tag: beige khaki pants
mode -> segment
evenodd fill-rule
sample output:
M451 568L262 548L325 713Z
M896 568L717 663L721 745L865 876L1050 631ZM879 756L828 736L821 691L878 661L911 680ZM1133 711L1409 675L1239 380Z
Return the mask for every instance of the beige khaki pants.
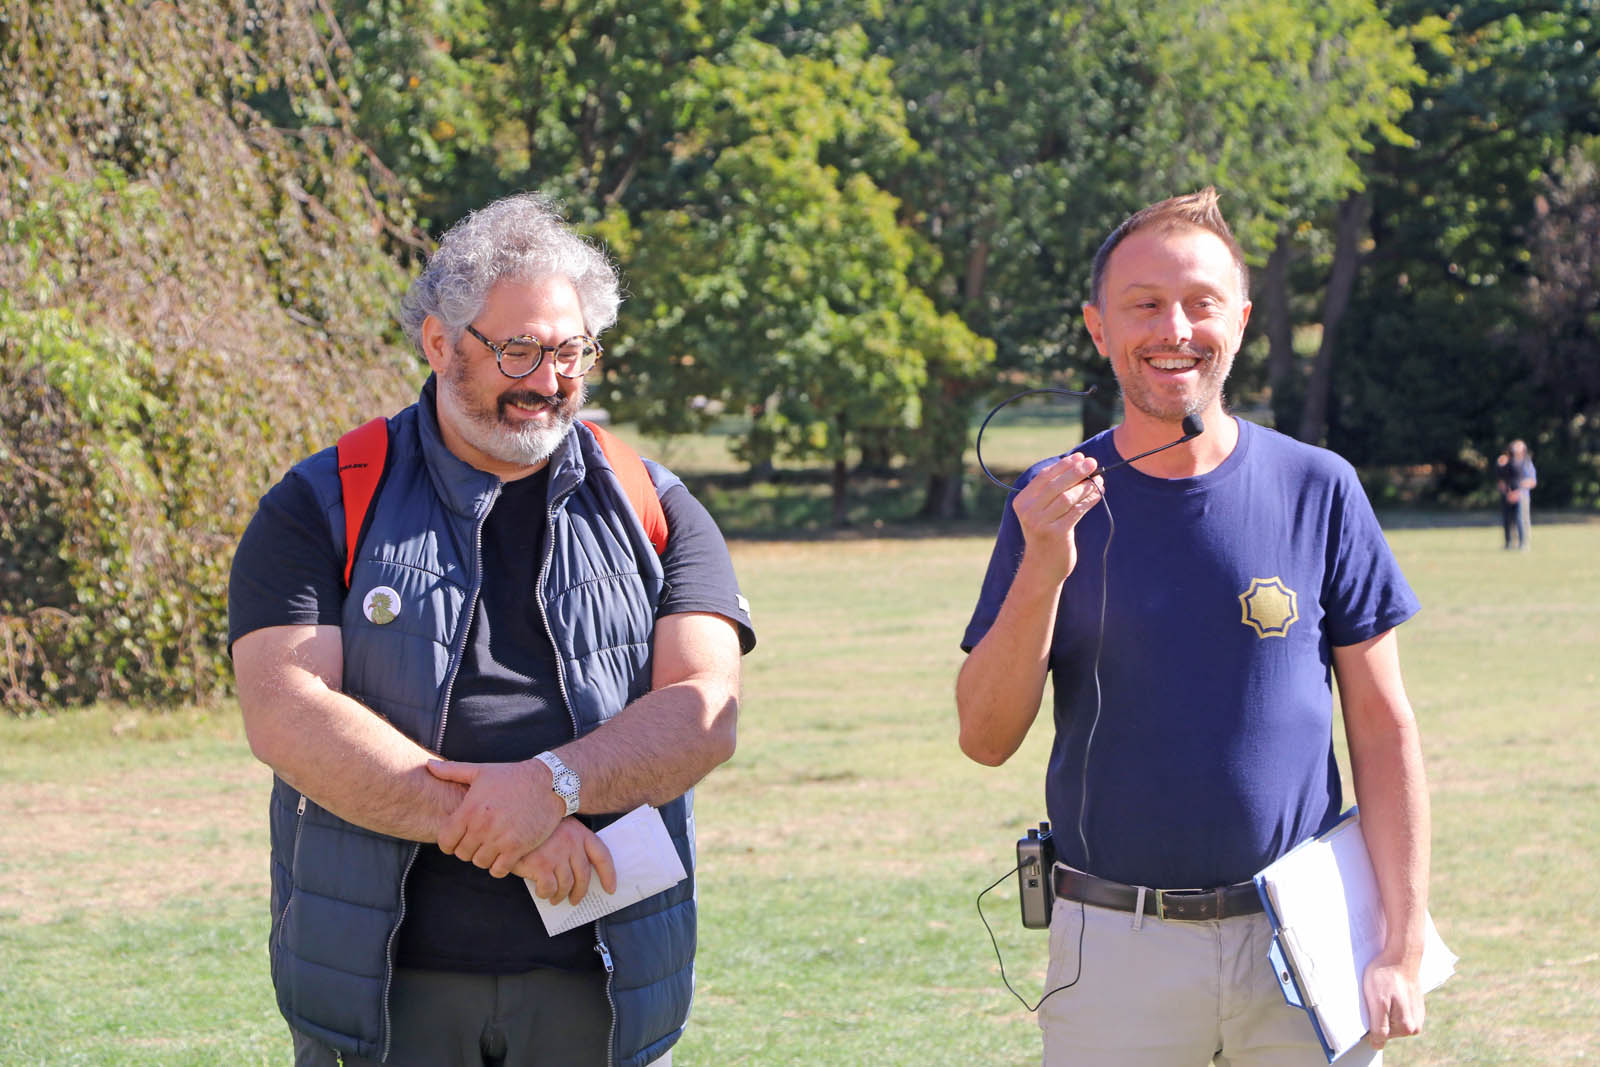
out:
M1076 984L1046 997L1037 1015L1044 1036L1044 1067L1115 1064L1121 1067L1323 1067L1328 1063L1306 1013L1286 1003L1268 960L1270 922L1261 914L1201 922L1166 921L1057 899L1052 916L1046 993L1077 978ZM1337 1061L1338 1067L1378 1067L1383 1055L1363 1041Z

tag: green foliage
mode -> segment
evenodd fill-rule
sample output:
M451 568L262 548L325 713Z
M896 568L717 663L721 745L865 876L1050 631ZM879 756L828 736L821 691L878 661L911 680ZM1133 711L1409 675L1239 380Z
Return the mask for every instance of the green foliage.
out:
M755 417L737 449L752 463L779 457L844 461L848 449L867 433L922 458L911 442L942 424L922 403L934 372L950 379L977 374L993 350L952 315L941 314L912 280L936 254L898 221L898 204L864 173L840 171L827 161L834 158L909 159L912 150L883 61L866 57L862 35L844 32L832 43L827 60L787 56L774 46L750 40L733 48L731 64L695 61L685 75L683 125L673 151L690 175L676 208L608 218L598 231L628 264L634 287L647 298L626 306L600 398L609 409L655 434L700 429L720 410L750 411ZM957 432L955 455L964 439L964 423Z
M1597 480L1591 392L1583 361L1547 362L1552 329L1585 328L1549 300L1574 280L1561 269L1593 235L1580 227L1553 245L1540 217L1562 184L1555 178L1570 147L1600 133L1600 55L1592 45L1600 31L1592 2L1565 0L1526 10L1488 1L1448 5L1419 1L1395 5L1391 17L1419 22L1442 15L1449 19L1449 35L1418 41L1417 57L1429 74L1402 126L1416 147L1378 145L1364 164L1372 197L1371 243L1339 343L1328 444L1358 464L1430 464L1443 475L1437 491L1448 500L1472 499L1492 482L1486 466L1512 436L1526 439L1555 478L1541 486L1541 500L1552 504L1592 503Z
M946 255L940 292L978 331L998 340L1002 365L1038 372L1068 355L1087 367L1098 360L1076 321L1095 248L1125 215L1148 202L1213 183L1224 191L1230 218L1249 252L1264 257L1282 220L1312 212L1361 182L1353 158L1375 136L1404 141L1395 123L1409 102L1405 89L1421 78L1404 35L1388 26L1371 0L1318 4L1155 0L1134 5L1093 2L1046 10L1021 1L984 5L921 1L885 4L884 18L870 24L881 51L895 58L895 81L910 103L909 124L924 153L918 166L886 184L912 204Z
M263 122L248 100L277 88L309 101L319 92L321 40L297 8L241 2L207 7L77 0L41 7L10 0L0 16L0 212L6 226L0 256L0 474L10 490L0 501L0 685L8 708L84 702L108 696L163 702L203 698L226 688L226 580L231 551L260 491L295 459L356 420L399 403L409 391L386 322L402 273L383 245L409 237L403 220L377 203L367 154L337 123L286 133Z

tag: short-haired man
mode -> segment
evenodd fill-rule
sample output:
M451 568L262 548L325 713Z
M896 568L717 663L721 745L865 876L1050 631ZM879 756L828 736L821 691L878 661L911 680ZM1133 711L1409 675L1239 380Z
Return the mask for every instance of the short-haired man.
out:
M273 768L271 971L299 1064L667 1064L689 1012L695 937L691 787L734 751L741 653L755 642L723 539L710 517L668 470L646 463L669 529L659 556L595 434L578 419L585 378L620 302L617 275L603 254L567 228L549 200L524 194L495 202L451 228L406 297L401 320L433 371L416 403L388 420L388 465L345 587L344 509L334 448L305 459L264 497L237 550L230 588L230 642L248 737L254 753ZM523 878L546 899L580 901L594 881L615 889L614 861L594 830L641 804L657 805L691 877L675 887L565 934L547 934Z
M978 762L998 766L1017 750L1038 713L1047 674L1053 677L1055 738L1045 784L1058 860L1046 1000L1039 1010L1046 1064L1189 1065L1320 1065L1326 1061L1305 1013L1286 1005L1266 958L1270 929L1250 880L1255 872L1338 819L1342 795L1332 742L1332 674L1338 679L1358 800L1388 922L1386 943L1363 979L1372 1035L1340 1062L1374 1062L1387 1037L1416 1033L1424 1015L1418 980L1427 892L1429 811L1417 729L1401 680L1394 627L1418 610L1351 468L1337 457L1224 414L1222 389L1249 317L1248 274L1211 189L1144 208L1113 231L1096 256L1084 323L1121 384L1125 421L1068 455L1035 465L1009 501L978 604L962 642L969 653L957 681L961 747ZM1183 436L1182 420L1198 414L1203 434L1101 477L1092 472Z

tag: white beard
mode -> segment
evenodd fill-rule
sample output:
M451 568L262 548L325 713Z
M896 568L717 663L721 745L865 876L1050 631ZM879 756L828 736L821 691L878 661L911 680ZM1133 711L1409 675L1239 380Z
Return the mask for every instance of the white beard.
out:
M586 398L586 386L581 382L578 390L563 400L553 420L545 424L514 427L503 420L501 410L509 396L539 395L530 390L511 391L498 397L492 406L477 403L466 395L464 384L466 362L458 359L451 371L441 378L438 402L453 412L455 429L470 446L498 461L519 466L531 466L543 463L557 450L575 421Z

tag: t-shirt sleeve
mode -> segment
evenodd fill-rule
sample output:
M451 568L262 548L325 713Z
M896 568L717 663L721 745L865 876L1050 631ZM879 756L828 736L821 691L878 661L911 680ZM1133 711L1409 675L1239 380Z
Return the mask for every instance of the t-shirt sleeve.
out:
M992 626L1008 593L1023 554L1025 543L1012 503L1017 495L1012 492L1005 503L999 530L980 591L978 600L962 638L961 646L964 651L971 652ZM1023 488L1035 473L1036 469L1027 472L1016 484L1017 491Z
M1342 647L1365 642L1414 616L1421 604L1403 574L1353 469L1346 468L1339 477L1329 521L1335 525L1329 532L1328 549L1333 557L1328 561L1324 606L1327 635L1332 645Z
M705 612L718 614L737 626L742 653L751 652L756 643L747 600L741 593L724 538L709 512L682 484L675 484L662 495L661 502L668 524L668 540L662 555L665 588L657 609L657 617L678 613Z
M237 639L255 630L280 625L340 625L344 597L343 561L338 557L329 521L307 480L292 471L263 497L236 550L229 581L229 650Z

